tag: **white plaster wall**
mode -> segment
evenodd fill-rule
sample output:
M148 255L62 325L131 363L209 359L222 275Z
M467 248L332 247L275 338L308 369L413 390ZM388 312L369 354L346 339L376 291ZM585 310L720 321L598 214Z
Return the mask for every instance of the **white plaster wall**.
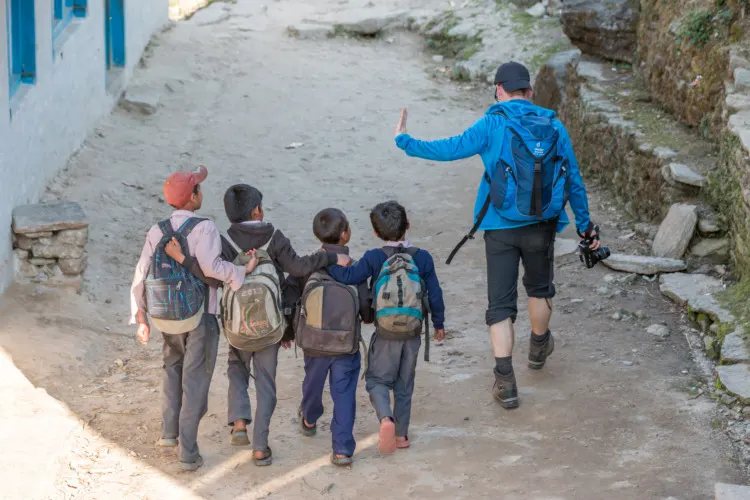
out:
M8 95L7 63L6 0L0 0L0 292L8 286L13 278L11 215L14 206L37 201L47 183L66 163L70 155L76 151L99 119L109 113L119 94L118 89L108 94L104 47L104 0L89 0L86 17L72 22L63 36L67 37L53 58L51 27L51 0L35 0L36 49L36 83L20 91L11 116ZM151 36L168 22L168 0L126 0L126 65L119 81L126 82Z

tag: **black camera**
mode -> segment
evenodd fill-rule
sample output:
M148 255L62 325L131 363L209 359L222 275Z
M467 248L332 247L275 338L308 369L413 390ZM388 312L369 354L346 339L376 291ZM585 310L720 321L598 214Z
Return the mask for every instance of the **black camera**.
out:
M599 240L599 227L596 226L592 229L596 232L596 236L586 238L584 235L578 234L584 239L579 244L579 256L581 261L587 269L593 268L599 261L604 260L610 257L611 253L608 247L604 246L600 246L597 250L592 250L590 247L595 240Z

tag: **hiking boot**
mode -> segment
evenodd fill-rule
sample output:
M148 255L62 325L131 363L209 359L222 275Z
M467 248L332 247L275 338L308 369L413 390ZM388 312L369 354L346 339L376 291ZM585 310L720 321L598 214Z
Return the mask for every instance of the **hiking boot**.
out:
M513 409L519 407L519 401L517 387L515 377L513 373L507 376L503 376L494 371L495 377L495 383L493 389L493 395L503 408L508 409Z
M528 362L529 368L538 370L544 367L547 358L554 350L554 338L550 332L549 337L546 342L540 344L534 341L534 333L531 333Z

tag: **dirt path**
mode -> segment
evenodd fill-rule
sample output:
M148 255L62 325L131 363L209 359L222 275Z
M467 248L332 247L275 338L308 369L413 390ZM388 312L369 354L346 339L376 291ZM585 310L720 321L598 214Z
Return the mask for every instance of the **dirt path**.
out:
M441 263L468 226L481 166L477 159L443 165L408 159L394 147L392 133L400 106L410 106L410 131L421 137L440 137L459 132L478 118L490 102L490 93L471 91L431 79L432 61L421 52L421 41L408 33L395 33L392 40L292 40L283 33L287 23L326 8L345 8L335 1L271 2L266 12L260 2L239 0L226 21L208 27L185 23L160 36L138 80L161 93L162 109L145 119L117 111L99 126L47 195L79 201L91 217L90 265L81 297L16 287L0 299L0 343L29 380L61 401L82 425L68 426L55 435L48 468L38 472L39 498L189 498L283 498L462 498L555 499L710 498L715 481L742 482L723 435L711 428L715 406L704 398L690 399L687 392L700 372L690 360L681 318L659 294L655 284L605 282L602 267L588 272L571 259L561 259L557 268L558 297L553 325L558 348L543 372L531 373L524 367L529 319L521 313L515 357L522 401L521 409L506 413L490 399L492 357L483 320L486 300L482 241L470 242L450 268ZM352 471L334 470L327 461L331 441L325 431L312 441L297 436L295 414L301 392L302 360L289 351L280 353L279 403L271 429L274 466L261 470L251 465L249 452L230 448L226 425L226 343L222 346L199 442L207 465L194 475L170 474L173 455L153 449L159 432L160 341L156 336L147 348L138 347L126 322L130 278L147 227L170 212L160 198L162 181L172 170L201 163L209 167L203 212L226 228L221 199L226 186L242 180L262 189L268 219L290 236L300 253L316 249L310 222L315 211L328 206L341 207L354 225L353 251L356 255L377 244L369 229L368 209L378 202L395 197L407 206L411 220L410 240L434 253L446 298L449 341L433 350L433 363L419 365L413 415L412 449L385 460L373 448L376 422L362 385L356 431L360 452ZM621 248L615 217L594 198L594 217ZM4 434L4 449L28 450L27 426ZM662 321L671 325L672 339L661 343L645 332L647 325ZM28 465L3 478L14 492L30 481ZM640 312L641 319L614 321L611 314L621 309ZM45 402L31 403L28 412L48 412ZM403 0L398 7L423 6L429 3ZM331 404L320 426L327 431ZM284 149L290 143L304 143L297 149Z

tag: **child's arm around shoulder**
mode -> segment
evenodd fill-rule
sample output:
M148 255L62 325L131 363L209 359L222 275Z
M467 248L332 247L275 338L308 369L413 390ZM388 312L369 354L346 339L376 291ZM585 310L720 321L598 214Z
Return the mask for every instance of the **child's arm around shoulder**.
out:
M268 248L268 254L281 268L285 272L294 277L302 277L307 276L318 270L337 263L338 259L337 254L330 252L318 252L305 256L299 256L294 249L289 239L278 229L272 237L272 241Z
M434 261L430 253L425 250L418 251L419 260L418 265L427 290L432 319L436 340L442 340L445 334L444 329L445 308L442 290L436 272Z
M376 276L385 260L385 254L379 250L368 250L357 263L348 267L344 267L337 265L329 266L328 271L329 275L339 282L348 285L358 285L368 279Z

